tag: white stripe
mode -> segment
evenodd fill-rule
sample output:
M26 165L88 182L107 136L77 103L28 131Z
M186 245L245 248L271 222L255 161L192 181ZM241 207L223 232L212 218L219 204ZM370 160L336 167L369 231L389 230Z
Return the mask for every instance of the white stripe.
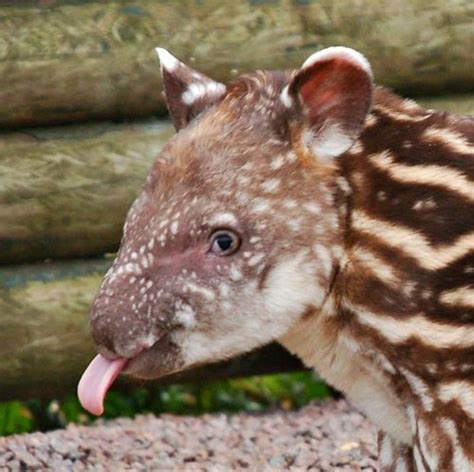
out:
M419 377L409 370L404 368L399 369L407 381L413 393L421 400L423 407L426 411L432 411L434 402L429 392L428 385Z
M443 128L428 128L421 136L421 138L425 138L430 141L434 141L446 146L454 153L466 154L470 154L474 155L474 146L468 142L468 141L463 135L456 131Z
M448 291L444 291L440 296L440 301L446 304L474 308L474 287L466 286Z
M389 285L393 285L399 283L399 279L395 273L395 268L386 263L382 258L367 249L360 246L357 246L351 253L351 260L352 260L356 270L358 269L357 265L361 265L369 271L380 280Z
M424 120L428 118L431 114L417 115L413 116L385 107L380 104L375 104L373 108L375 111L382 112L383 114L396 121L415 122L419 122Z
M470 471L474 470L474 462L469 459L465 453L460 443L459 436L456 426L455 422L449 418L445 417L440 419L440 423L446 433L449 437L451 441L453 453L452 460L452 464L453 472L463 472Z
M432 246L426 237L416 231L400 226L396 226L390 223L372 218L360 211L353 211L353 227L357 230L376 237L382 241L387 245L395 248L406 255L411 257L419 262L422 267L429 270L437 270L445 267L454 261L474 250L474 232L468 233L461 236L451 244Z
M390 177L399 182L424 185L435 185L444 187L461 195L469 200L474 202L474 183L465 177L462 172L453 169L448 166L428 165L407 165L394 162L393 157L389 151L384 151L377 154L372 154L369 158L376 167L382 170L387 171Z
M452 400L456 400L462 408L471 419L474 419L474 383L472 382L459 380L457 381L445 382L440 385L438 390L440 399L444 402L447 403Z
M386 314L369 312L365 307L348 302L344 302L345 306L350 310L355 313L358 322L375 330L388 341L394 344L401 344L412 338L418 339L426 345L438 349L461 348L467 348L474 345L474 327L462 326L454 326L431 321L421 314L416 314L404 319L396 318Z

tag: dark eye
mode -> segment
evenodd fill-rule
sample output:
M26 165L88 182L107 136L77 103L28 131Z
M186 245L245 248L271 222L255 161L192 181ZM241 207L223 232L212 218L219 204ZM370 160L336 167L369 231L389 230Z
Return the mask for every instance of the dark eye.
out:
M240 239L238 235L232 231L228 230L218 230L211 235L210 252L220 256L226 256L232 254L238 250L240 245Z

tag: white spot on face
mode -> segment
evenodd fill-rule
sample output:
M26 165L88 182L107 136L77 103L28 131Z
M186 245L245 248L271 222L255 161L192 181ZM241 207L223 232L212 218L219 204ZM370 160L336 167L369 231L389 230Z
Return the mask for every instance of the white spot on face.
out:
M236 196L237 199L240 204L245 205L249 202L249 195L243 192L238 192Z
M238 221L235 215L231 213L224 213L216 215L210 220L210 224L213 226L233 226L237 225Z
M170 227L170 230L173 235L176 235L178 231L179 224L177 220L173 221Z
M147 349L153 346L157 340L155 336L151 333L147 333L137 339L137 344L142 347Z
M190 328L194 326L196 321L195 312L191 306L181 301L178 301L175 306L175 313L177 321L185 328Z
M255 255L248 260L248 264L249 266L253 266L259 263L265 256L265 254L261 253Z
M241 271L234 265L233 264L230 268L229 272L230 278L234 281L238 281L242 279L243 275Z
M215 295L213 291L207 288L188 281L186 284L187 288L192 292L200 294L209 301L213 301L215 299Z
M124 266L124 270L126 273L130 273L139 272L137 271L136 270L136 265L131 263L129 263Z
M267 180L261 184L261 188L267 193L271 193L275 192L278 188L280 184L280 179L271 179Z
M292 219L287 222L287 226L291 231L295 231L295 232L300 230L301 223L299 219Z
M257 213L265 212L269 210L270 208L269 204L265 201L260 199L256 201L256 203L252 206L252 210Z
M236 181L237 179L238 184L244 186L250 183L250 178L246 176L242 175L238 175Z
M321 213L321 208L317 203L311 202L307 202L303 204L303 207L309 212L313 214L317 215Z
M283 156L280 155L272 159L271 163L270 164L270 168L273 170L277 170L281 168L284 164L285 160L284 160Z
M293 209L297 207L297 202L293 200L286 200L283 202L283 206L288 209Z
M219 287L219 292L221 296L221 297L226 298L228 297L230 293L230 289L228 285L224 283L221 283Z

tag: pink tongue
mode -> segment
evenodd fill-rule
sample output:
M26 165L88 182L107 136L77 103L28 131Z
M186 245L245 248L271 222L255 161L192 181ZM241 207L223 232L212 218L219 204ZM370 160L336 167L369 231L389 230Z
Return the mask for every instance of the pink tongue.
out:
M84 409L95 415L99 416L103 413L104 409L103 405L105 396L110 386L124 367L128 359L121 358L111 361L99 354L91 362L83 374L78 385L78 394L79 400Z

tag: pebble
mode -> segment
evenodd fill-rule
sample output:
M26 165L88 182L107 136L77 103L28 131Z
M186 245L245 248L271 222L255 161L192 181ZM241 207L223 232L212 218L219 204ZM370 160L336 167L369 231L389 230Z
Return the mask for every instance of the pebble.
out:
M156 417L149 415L129 419L123 418L111 421L100 420L89 426L70 425L66 429L43 433L36 433L0 438L0 470L47 470L81 472L86 471L100 472L113 470L150 471L207 471L223 472L232 470L285 471L360 471L373 472L378 471L375 428L359 413L342 399L309 404L298 411L274 411L262 414L208 414L197 417L183 417L167 414Z

